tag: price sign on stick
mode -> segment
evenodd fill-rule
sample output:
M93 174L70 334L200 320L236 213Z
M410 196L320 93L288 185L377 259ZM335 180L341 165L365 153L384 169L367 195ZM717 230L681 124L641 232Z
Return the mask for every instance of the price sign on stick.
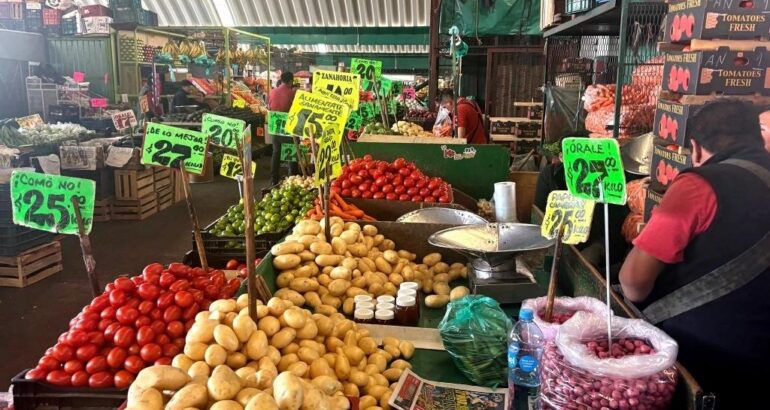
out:
M360 103L358 112L362 118L362 119L367 120L374 118L376 114L376 104L372 102Z
M238 99L234 99L232 102L232 107L237 108L246 108L247 104L248 103L244 100Z
M281 144L281 152L280 157L281 161L288 161L295 162L297 161L296 146L290 143ZM300 145L300 150L303 155L307 156L309 151L309 147L304 145Z
M237 156L224 153L220 170L220 175L233 179L237 180L237 176L242 176L243 170L240 160ZM257 165L253 160L251 163L252 173L256 171Z
M142 151L141 163L160 166L178 168L180 161L184 161L185 170L196 175L202 175L208 143L208 137L200 132L153 123L148 123Z
M351 72L358 74L361 78L361 88L367 91L372 91L374 85L374 81L381 78L382 63L381 61L355 58L351 58Z
M380 96L386 96L390 95L393 87L393 83L390 79L382 78L380 82L380 87L379 92Z
M358 111L352 111L349 116L348 120L346 123L345 128L357 131L361 128L363 120L361 116Z
M328 181L341 175L342 169L340 150L341 136L325 136L318 139L318 147L317 158L315 168L315 186L321 186Z
M571 194L580 198L613 204L622 205L626 204L626 184L622 161L617 140L611 139L565 138L562 142L564 163L567 185Z
M358 110L359 98L360 76L356 74L341 72L318 70L313 73L313 92L319 92L319 90L324 90L333 93L342 97L347 104L351 106L353 110Z
M202 131L211 137L212 144L225 147L236 149L241 135L245 127L245 122L242 120L225 117L212 114L204 114L202 120Z
M12 217L15 224L49 232L78 235L79 231L72 199L75 198L78 202L86 234L91 231L95 198L95 182L91 180L78 178L28 172L14 171L10 183L11 187Z
M287 135L285 128L286 122L288 117L288 113L273 111L268 111L267 121L268 123L268 132L272 135Z
M133 127L137 127L138 123L133 110L125 110L112 114L112 120L116 130L119 131Z
M296 94L287 118L286 129L289 134L304 138L309 138L311 134L318 140L324 139L329 140L333 138L337 140L342 136L350 110L348 105L327 96L299 90Z
M546 238L555 240L558 236L559 230L563 225L562 240L563 243L573 245L585 242L589 236L594 208L594 201L581 199L572 195L567 191L552 191L549 195L546 209L541 228L541 235Z

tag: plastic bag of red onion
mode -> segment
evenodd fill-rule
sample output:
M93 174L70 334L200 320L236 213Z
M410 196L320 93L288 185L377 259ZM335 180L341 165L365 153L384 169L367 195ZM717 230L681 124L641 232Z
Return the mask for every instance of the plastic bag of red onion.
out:
M561 325L571 318L576 312L581 311L591 312L600 315L606 314L606 304L596 298L588 297L559 297L554 299L554 308L551 321L547 322L544 318L547 301L547 297L540 297L538 298L524 300L522 304L522 308L527 308L535 312L534 321L542 332L546 340L550 341L554 340Z
M668 408L675 390L678 372L674 366L678 351L678 344L662 331L643 320L614 317L612 321L613 343L609 345L606 334L606 316L579 312L561 326L554 342L547 343L543 356L543 366L541 376L541 401L543 409L621 409L648 410Z

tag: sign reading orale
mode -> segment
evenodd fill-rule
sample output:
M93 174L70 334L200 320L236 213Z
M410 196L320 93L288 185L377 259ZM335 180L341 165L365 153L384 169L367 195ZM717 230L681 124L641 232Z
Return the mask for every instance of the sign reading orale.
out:
M208 142L208 137L200 132L154 123L148 123L142 151L141 164L155 165L178 168L180 161L184 161L185 168L188 172L199 175L203 172Z
M616 139L565 138L562 143L566 181L570 193L576 197L613 204L622 205L626 204L626 181L618 143ZM600 182L603 189L603 196L600 187Z
M120 131L126 129L133 127L137 127L138 123L133 110L126 110L112 114L112 120L116 130Z
M572 195L567 191L552 191L549 195L546 209L541 228L541 235L548 239L556 239L560 227L564 226L562 237L562 242L566 244L577 244L585 242L589 236L594 208L594 201L578 198Z
M318 90L326 90L342 97L347 104L351 106L352 110L358 110L359 98L360 76L357 74L322 70L318 70L313 73L313 92L318 92Z
M212 144L236 149L242 132L245 127L245 121L207 113L203 115L202 122L202 131L210 136Z
M95 198L95 182L91 180L30 172L15 171L12 175L10 184L12 207L12 217L15 224L50 232L66 234L78 234L78 229L72 197L77 200L82 218L86 235L91 231Z

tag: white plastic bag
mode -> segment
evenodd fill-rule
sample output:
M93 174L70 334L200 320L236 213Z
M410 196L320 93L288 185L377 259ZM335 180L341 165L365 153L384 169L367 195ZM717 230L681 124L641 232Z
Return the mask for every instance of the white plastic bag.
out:
M601 301L595 298L583 296L585 297L557 297L554 301L554 313L559 314L573 314L582 311L594 313L598 315L602 315L606 314L606 305ZM547 322L542 318L544 314L547 301L547 297L541 297L537 298L524 300L521 307L530 309L535 313L534 317L534 321L541 330L547 341L551 341L555 339L559 329L563 324Z

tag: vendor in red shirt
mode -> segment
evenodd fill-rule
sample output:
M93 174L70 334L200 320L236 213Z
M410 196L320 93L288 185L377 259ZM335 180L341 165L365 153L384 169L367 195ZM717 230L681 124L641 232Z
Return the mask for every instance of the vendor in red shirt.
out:
M473 101L459 97L456 104L456 115L457 137L466 139L469 144L487 144L488 140L483 120L483 114L478 105ZM454 113L455 105L454 92L450 89L446 89L441 91L441 105L451 113Z
M281 74L280 79L279 86L271 90L268 99L268 108L270 111L289 112L295 96L296 90L293 86L294 75L288 71ZM272 146L273 144L271 167L271 181L272 185L278 184L280 177L280 166L281 144L293 144L291 137L287 136L272 135ZM293 175L297 173L297 163L292 161L288 161L289 171L289 175Z
M675 179L634 244L620 272L620 282L625 297L634 303L645 318L665 331L679 343L679 360L693 375L705 392L715 392L717 409L744 409L767 407L767 393L751 385L766 379L770 363L770 155L765 150L757 117L758 113L751 104L733 100L720 100L704 106L688 121L687 132L691 142L693 168L685 171Z

